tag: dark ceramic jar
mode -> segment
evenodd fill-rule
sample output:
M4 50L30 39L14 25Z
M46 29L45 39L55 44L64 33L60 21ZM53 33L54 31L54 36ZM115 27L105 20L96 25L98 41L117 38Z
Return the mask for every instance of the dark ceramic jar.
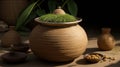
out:
M20 63L25 61L27 57L27 54L22 52L15 52L11 51L11 52L6 53L1 56L3 62L15 64L13 63Z

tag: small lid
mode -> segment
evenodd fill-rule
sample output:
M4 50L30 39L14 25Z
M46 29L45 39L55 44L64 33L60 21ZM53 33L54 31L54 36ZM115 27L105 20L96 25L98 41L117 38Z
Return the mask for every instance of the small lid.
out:
M9 27L8 26L4 21L0 21L0 27L5 28Z
M111 28L102 28L101 31L102 29L102 33L110 33L111 32Z
M62 9L61 8L60 6L52 12L55 14L66 14L64 10Z
M0 20L0 24L5 24L5 22Z
M15 26L9 26L10 31L11 30L14 30L15 28Z

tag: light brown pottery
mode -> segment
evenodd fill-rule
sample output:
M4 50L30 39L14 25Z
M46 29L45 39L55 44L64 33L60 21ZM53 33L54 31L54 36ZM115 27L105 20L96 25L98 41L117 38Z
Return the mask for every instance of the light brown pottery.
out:
M109 50L112 50L114 48L115 44L115 40L113 36L112 34L111 36L111 28L102 28L102 33L98 38L97 42L98 46L98 48L102 50L107 50L105 51Z
M21 10L22 12L24 8L25 9L28 4L28 0L0 0L0 19L1 19L7 23L9 25L15 25L16 23L17 18L21 12Z
M41 58L49 61L60 62L71 61L83 54L85 52L87 43L88 43L88 41L86 33L82 27L78 24L76 23L81 22L82 19L79 20L74 22L62 23L47 23L46 21L46 23L39 21L39 18L35 18L35 20L38 24L32 31L30 35L30 47L35 55L39 58Z
M21 38L18 32L14 30L14 26L10 26L9 28L9 32L8 30L2 37L1 40L1 46L5 47L9 47L13 44L20 44L21 42Z

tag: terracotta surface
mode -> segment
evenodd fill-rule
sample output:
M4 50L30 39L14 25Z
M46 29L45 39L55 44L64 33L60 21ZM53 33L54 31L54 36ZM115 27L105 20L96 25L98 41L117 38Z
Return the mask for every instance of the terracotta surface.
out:
M117 39L116 45L117 44L111 51L100 51L97 46L97 45L96 41L97 43L96 37L99 33L94 30L90 31L87 31L89 38L89 39L86 52L84 54L90 53L92 52L96 52L109 56L117 58L113 61L106 60L105 62L100 62L93 64L87 64L83 58L83 55L71 62L65 63L59 63L49 62L41 60L39 60L31 53L29 54L26 62L19 64L12 64L12 65L4 63L0 60L0 67L119 67L120 65L120 56L119 58L120 54L120 40L119 33L116 33L114 34L116 39ZM6 52L8 51L4 51L3 48L1 48L0 55L4 54ZM23 40L25 40L28 38L24 37L23 36ZM1 35L2 37L2 34Z
M73 22L72 24L68 22L65 23L69 23L65 25L62 22L60 26L57 25L57 26L50 26L54 24L49 25L45 25L48 23L41 25L43 24L39 22L39 23L32 31L29 38L30 40L30 46L34 54L39 58L41 58L49 61L62 62L71 61L78 57L85 52L87 43L88 43L88 41L86 33L83 28L79 25L76 23L79 23L75 21L73 25ZM57 23L56 24L54 25L56 25Z

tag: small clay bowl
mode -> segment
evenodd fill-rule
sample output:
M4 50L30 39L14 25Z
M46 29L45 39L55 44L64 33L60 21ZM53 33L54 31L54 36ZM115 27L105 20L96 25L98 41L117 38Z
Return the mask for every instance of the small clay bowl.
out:
M96 63L103 59L103 55L99 53L88 53L90 54L86 54L84 57L85 60L89 63Z
M25 61L27 57L27 54L22 52L8 52L10 53L6 53L2 55L1 54L1 58L4 62L9 63L20 63Z

